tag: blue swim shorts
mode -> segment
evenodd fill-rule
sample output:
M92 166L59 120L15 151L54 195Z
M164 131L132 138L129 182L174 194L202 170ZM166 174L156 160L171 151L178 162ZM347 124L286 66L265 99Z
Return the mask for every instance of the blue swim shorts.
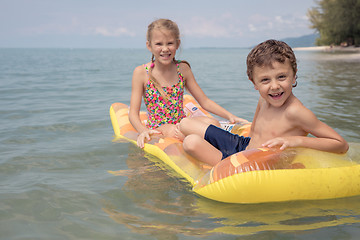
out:
M222 152L223 156L222 155L222 160L229 156L238 152L244 151L249 144L249 143L251 139L250 137L245 137L234 134L213 125L209 125L205 133L204 139L220 151Z

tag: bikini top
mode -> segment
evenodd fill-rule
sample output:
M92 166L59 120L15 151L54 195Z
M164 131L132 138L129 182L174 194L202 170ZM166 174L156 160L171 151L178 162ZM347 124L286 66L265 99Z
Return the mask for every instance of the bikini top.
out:
M185 117L183 109L183 102L184 86L185 84L184 79L180 71L180 66L177 62L177 72L179 77L179 81L171 87L163 87L164 92L168 95L168 100L164 99L159 91L149 77L147 84L145 88L144 97L144 101L147 109L148 115L148 120L146 126L151 129L154 129L158 127L163 124L174 124L179 123L181 119ZM149 73L148 67L144 64L147 73Z

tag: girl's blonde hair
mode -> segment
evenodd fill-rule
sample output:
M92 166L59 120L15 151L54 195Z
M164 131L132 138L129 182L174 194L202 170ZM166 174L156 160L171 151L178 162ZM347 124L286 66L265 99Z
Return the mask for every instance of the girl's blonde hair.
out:
M154 29L163 29L171 32L171 33L176 40L177 44L179 42L180 38L180 32L177 24L174 22L168 19L160 19L153 21L148 27L147 33L146 37L148 42L151 43L151 35ZM154 85L161 95L166 101L166 103L169 99L168 95L167 95L158 81L154 78L152 74L152 70L154 66L154 54L152 54L151 61L151 65L149 69L149 76L150 80ZM173 58L174 63L179 63L183 62L189 65L190 66L189 62L183 61L178 61Z

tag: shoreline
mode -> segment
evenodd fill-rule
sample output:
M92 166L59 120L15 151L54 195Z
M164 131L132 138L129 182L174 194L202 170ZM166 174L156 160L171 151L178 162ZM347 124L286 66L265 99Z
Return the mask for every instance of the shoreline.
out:
M350 46L351 47L333 46L314 46L312 47L299 47L293 48L293 50L300 51L316 51L333 52L356 53L360 53L360 47Z

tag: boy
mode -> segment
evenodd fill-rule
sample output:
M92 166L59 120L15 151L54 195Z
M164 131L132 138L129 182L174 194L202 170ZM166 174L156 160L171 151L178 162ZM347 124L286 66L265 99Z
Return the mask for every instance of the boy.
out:
M251 128L250 134L247 138L230 133L217 127L200 122L190 118L185 118L181 121L180 126L181 131L186 136L183 143L184 150L189 154L199 160L213 166L225 158L235 153L248 149L263 147L278 147L282 150L288 147L303 147L337 153L346 153L348 149L348 144L338 133L326 124L322 122L293 95L292 90L297 84L296 79L297 65L295 56L291 48L284 42L273 40L267 40L254 48L249 54L247 58L247 75L254 85L255 89L259 91L260 96L259 100ZM309 133L317 138L306 137Z

